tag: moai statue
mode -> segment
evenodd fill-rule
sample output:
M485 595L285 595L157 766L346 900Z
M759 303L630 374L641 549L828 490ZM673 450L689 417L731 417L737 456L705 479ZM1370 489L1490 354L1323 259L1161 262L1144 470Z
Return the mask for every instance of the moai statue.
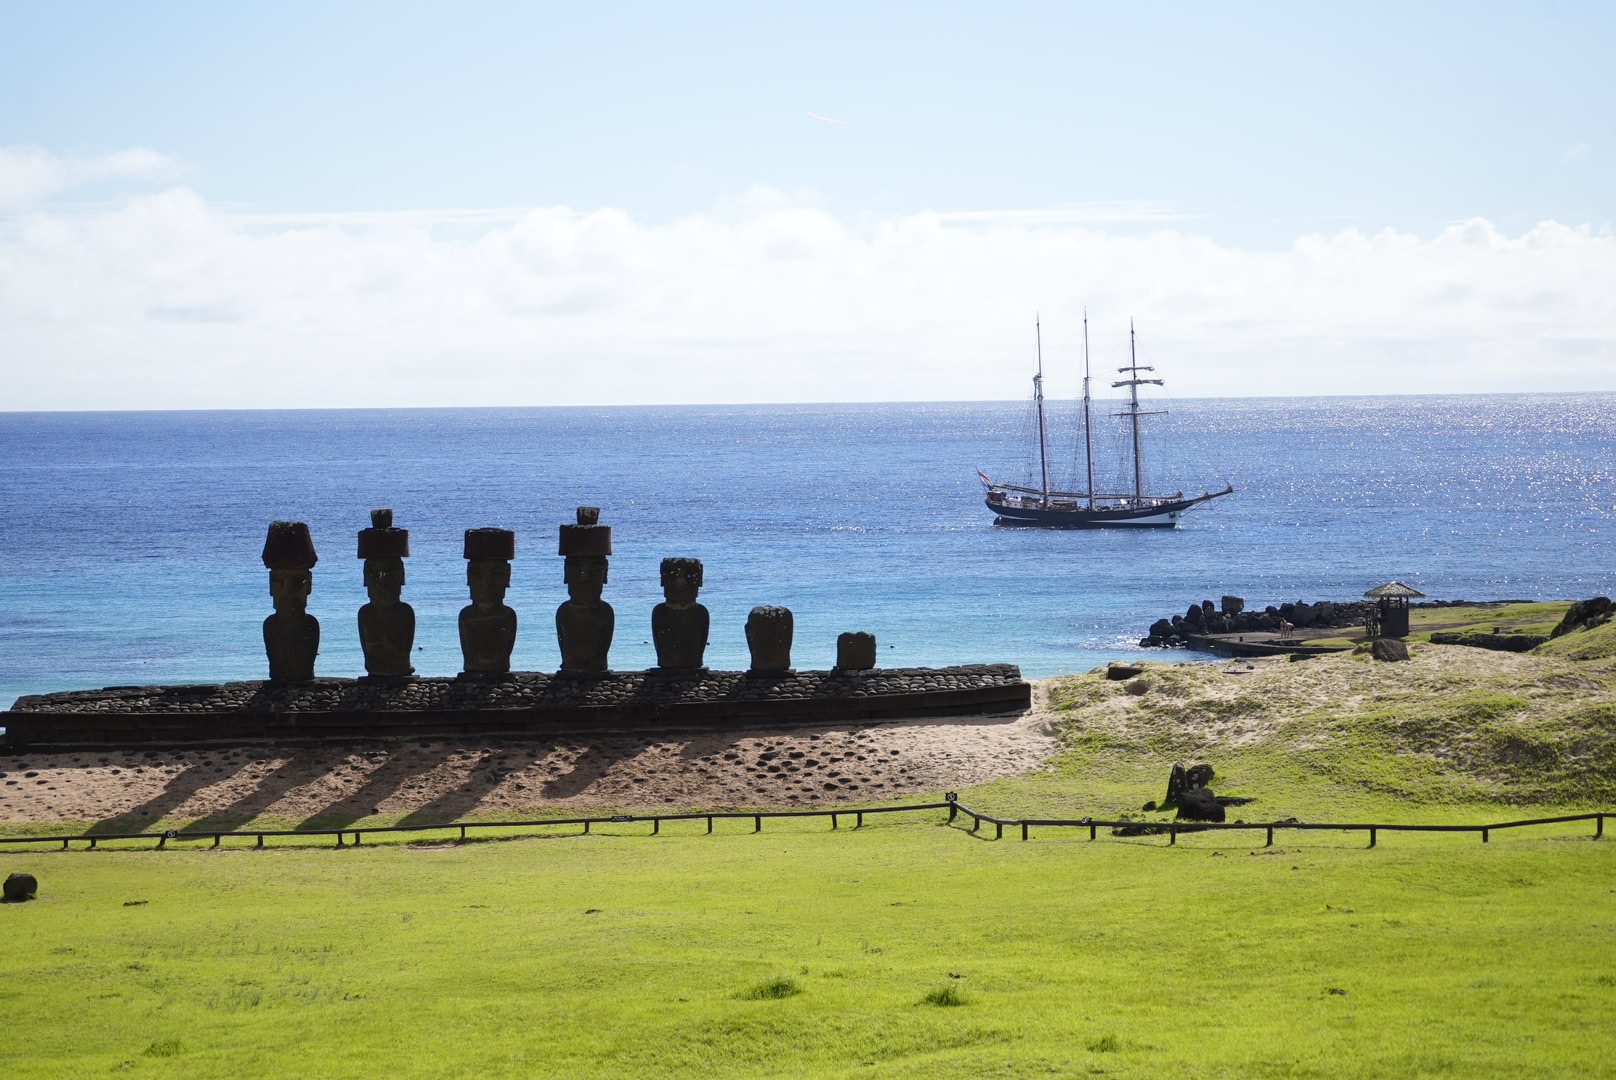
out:
M696 600L703 580L703 567L700 559L684 557L662 559L660 571L665 602L655 606L652 613L652 630L659 668L668 671L704 671L703 660L710 624L709 611Z
M752 608L745 626L745 633L751 656L751 666L748 673L752 675L781 675L791 673L790 656L794 627L793 615L788 608L777 606L760 606Z
M564 557L564 579L570 599L557 608L556 626L561 655L560 676L585 677L605 674L608 669L608 654L614 633L615 617L612 607L601 599L603 587L608 581L608 557L611 553L611 527L599 523L599 507L578 507L575 524L560 525L559 554Z
M403 678L413 674L412 655L416 621L413 608L400 599L406 579L403 559L409 556L409 531L392 527L392 509L376 509L371 512L371 527L358 532L357 555L364 561L363 579L370 601L358 611L359 632L367 674L373 678Z
M517 633L517 614L503 602L511 579L510 561L515 555L513 530L489 527L465 530L463 555L467 560L467 581L472 603L461 610L459 617L459 632L463 658L463 677L487 677L508 674Z
M318 559L307 526L304 522L274 521L269 526L262 554L263 563L270 572L270 590L275 610L263 623L263 634L270 680L280 682L312 681L319 647L320 630L318 621L305 610L312 587L312 569Z
M877 647L875 635L867 632L847 632L839 635L837 642L837 653L836 668L840 670L869 670L876 667Z

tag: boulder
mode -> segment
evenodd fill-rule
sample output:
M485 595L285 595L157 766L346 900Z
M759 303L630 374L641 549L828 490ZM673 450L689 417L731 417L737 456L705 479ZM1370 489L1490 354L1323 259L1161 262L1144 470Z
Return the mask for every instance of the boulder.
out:
M1187 610L1184 616L1184 621L1194 628L1198 630L1203 626L1205 619L1205 613L1201 607L1197 605L1191 605Z
M1590 629L1611 619L1615 606L1610 598L1599 596L1589 599L1572 603L1562 620L1551 632L1550 637L1556 638L1575 630Z
M1106 673L1107 680L1120 681L1133 679L1142 674L1144 670L1143 665L1138 665L1119 663L1113 663L1107 666Z
M1400 640L1393 638L1377 638L1371 643L1370 654L1375 660L1388 662L1407 661L1410 657L1406 644Z
M1215 775L1213 767L1204 763L1191 766L1186 772L1186 781L1189 788L1199 788L1208 786Z
M1235 616L1241 614L1244 610L1245 603L1242 597L1230 595L1221 596L1222 613L1229 616Z
M1159 619L1149 627L1148 635L1153 638L1165 639L1174 635L1174 625L1168 619Z
M1316 619L1316 612L1314 608L1304 602L1294 605L1290 618L1294 625L1300 627L1308 627L1313 625Z
M1177 818L1183 820L1210 822L1223 822L1226 818L1225 809L1218 802L1212 791L1206 788L1196 788L1186 792L1179 800Z
M12 872L5 880L3 884L3 898L5 902L21 902L34 898L38 890L37 880L33 875L21 872Z

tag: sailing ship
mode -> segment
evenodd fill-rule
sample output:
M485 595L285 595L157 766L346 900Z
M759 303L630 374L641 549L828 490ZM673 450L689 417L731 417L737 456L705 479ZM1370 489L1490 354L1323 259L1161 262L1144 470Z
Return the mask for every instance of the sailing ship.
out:
M1116 370L1126 377L1112 384L1113 389L1127 386L1129 394L1125 410L1111 415L1125 419L1131 438L1133 491L1122 493L1101 493L1095 491L1087 312L1084 317L1083 429L1087 491L1077 492L1052 490L1049 484L1049 460L1044 403L1040 324L1035 323L1038 355L1037 374L1033 377L1041 484L1037 488L995 482L978 469L978 474L987 489L986 506L996 514L995 525L1055 528L1148 527L1175 528L1181 516L1198 505L1233 493L1233 486L1188 497L1181 491L1168 495L1147 494L1143 482L1140 418L1166 414L1166 410L1142 410L1138 387L1146 384L1163 385L1163 379L1140 376L1154 367L1138 365L1134 327L1130 319L1130 364Z

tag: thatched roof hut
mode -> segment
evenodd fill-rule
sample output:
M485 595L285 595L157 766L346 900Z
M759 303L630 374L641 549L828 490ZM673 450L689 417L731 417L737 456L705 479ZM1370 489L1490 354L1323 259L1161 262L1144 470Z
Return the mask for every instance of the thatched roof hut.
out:
M1393 581L1366 591L1363 595L1368 598L1381 599L1402 599L1425 598L1426 594L1400 581Z

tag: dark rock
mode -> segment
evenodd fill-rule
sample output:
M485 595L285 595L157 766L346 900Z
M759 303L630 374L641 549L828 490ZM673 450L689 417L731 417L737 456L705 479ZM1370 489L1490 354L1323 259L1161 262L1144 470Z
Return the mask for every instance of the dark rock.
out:
M794 620L790 609L780 606L764 605L752 608L745 626L745 634L751 657L750 674L767 674L782 673L790 670L790 657L794 631Z
M1210 784L1215 775L1213 767L1204 763L1191 766L1186 770L1185 779L1189 788L1196 788L1205 787Z
M1182 820L1210 822L1223 822L1226 818L1224 807L1219 804L1213 792L1205 788L1194 788L1184 793L1179 799L1177 817Z
M666 670L689 670L702 668L710 626L710 612L696 600L703 581L703 566L699 559L684 557L662 559L660 570L665 602L657 605L652 611L652 630L659 667Z
M1166 619L1159 619L1150 626L1148 633L1150 637L1166 640L1174 634L1174 626L1172 622Z
M1231 595L1223 595L1221 599L1221 609L1223 614L1227 616L1235 616L1244 612L1245 602L1243 598Z
M1598 596L1593 598L1572 603L1562 620L1549 634L1552 639L1576 630L1590 629L1611 620L1616 607L1610 598Z
M514 531L495 528L478 528L465 531L463 553L467 560L467 583L472 603L459 612L458 628L463 657L463 671L469 675L499 675L509 672L511 655L517 635L518 623L516 613L503 603L511 578L510 556L514 554Z
M1178 801L1189 788L1187 780L1187 771L1183 763L1176 763L1171 767L1166 796L1160 804L1163 809L1169 809L1177 805Z
M1183 620L1198 631L1204 624L1206 614L1199 605L1192 605L1186 611Z
M1144 667L1140 665L1117 663L1107 665L1106 678L1113 681L1122 681L1135 678L1144 673Z
M840 670L868 670L876 667L877 653L877 642L874 634L866 632L846 632L838 636L837 643L837 655L836 668Z
M564 558L564 579L570 599L558 607L555 618L561 657L560 674L568 676L598 675L608 670L608 657L615 630L615 612L602 598L603 587L609 580L609 555L611 551L611 527L599 524L599 507L577 507L575 524L561 524L559 552Z
M1305 603L1297 603L1293 608L1290 617L1293 625L1300 627L1308 627L1314 624L1316 617L1316 613L1313 607Z
M1370 653L1375 660L1388 662L1405 661L1411 659L1405 643L1394 638L1375 638L1371 645Z
M1540 635L1501 633L1476 633L1433 632L1430 639L1433 644L1470 646L1498 651L1517 652L1528 651L1551 639Z
M270 573L270 592L275 611L262 625L270 679L280 681L307 681L313 679L320 634L319 622L305 610L312 587L312 567L318 562L307 524L302 522L274 521L269 526L261 559Z
M20 902L35 898L38 890L37 880L33 875L22 872L13 872L7 876L3 884L3 898L5 902Z

